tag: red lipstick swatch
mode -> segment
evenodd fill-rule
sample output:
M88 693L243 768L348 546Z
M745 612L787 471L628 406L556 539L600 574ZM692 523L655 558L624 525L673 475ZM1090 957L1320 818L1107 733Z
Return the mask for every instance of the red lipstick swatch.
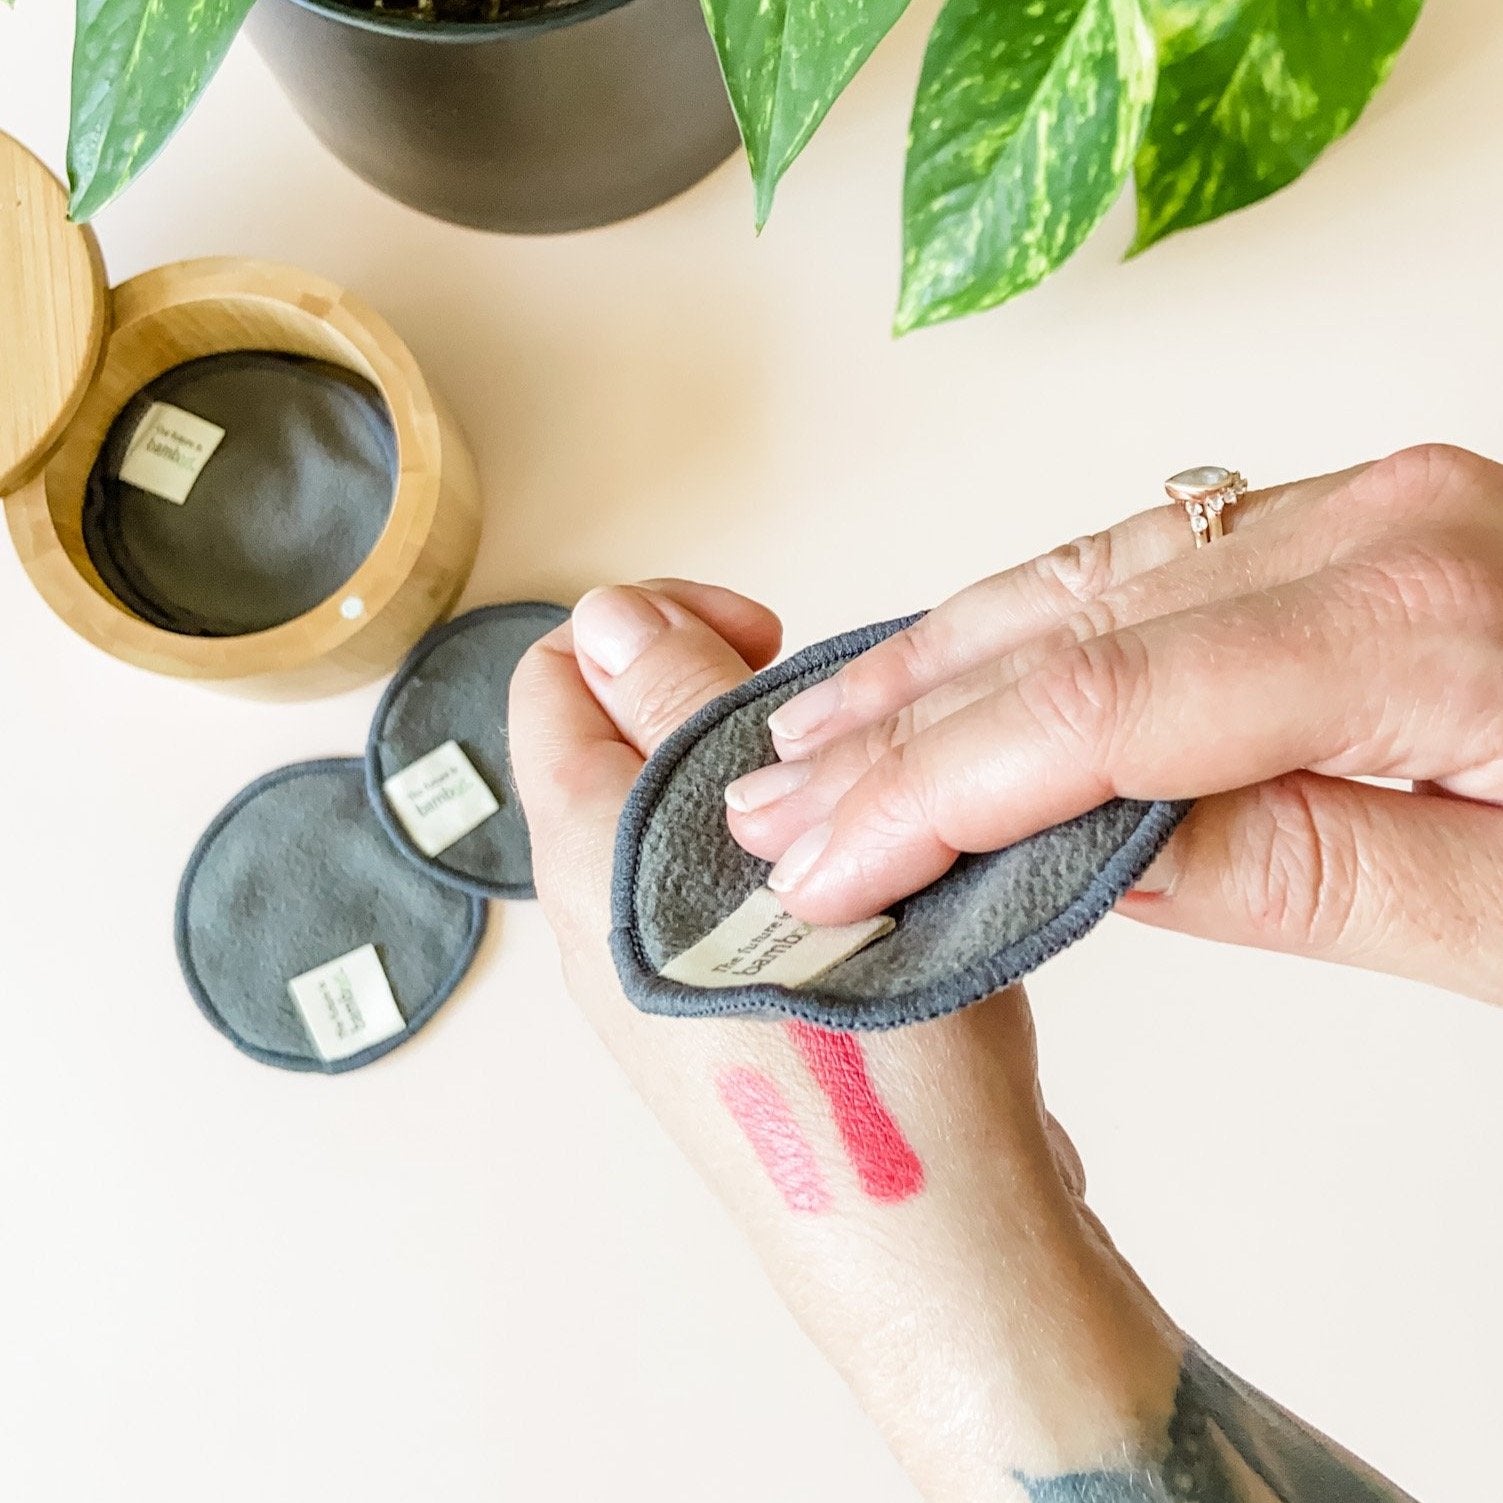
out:
M895 1203L917 1194L924 1186L924 1167L880 1098L870 1078L859 1040L853 1034L822 1029L794 1020L786 1026L805 1063L830 1102L837 1129L867 1194L879 1201Z
M794 1118L777 1084L762 1072L746 1067L734 1067L721 1072L716 1083L720 1098L743 1131L768 1174L792 1211L818 1215L830 1209L831 1197L811 1147Z

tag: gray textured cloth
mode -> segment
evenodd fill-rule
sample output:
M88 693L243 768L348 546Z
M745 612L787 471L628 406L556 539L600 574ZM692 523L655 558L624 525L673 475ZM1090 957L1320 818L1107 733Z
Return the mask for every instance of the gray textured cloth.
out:
M292 1069L338 1073L368 1063L410 1037L444 1002L470 966L485 926L485 903L434 882L395 851L368 804L359 759L311 761L279 769L246 787L212 822L192 854L180 886L176 916L177 951L191 992L211 1023L245 1053L265 1063ZM407 1027L402 1033L349 1058L328 1063L318 1055L288 991L288 981L367 944L374 944Z
M329 363L276 353L237 352L194 360L167 371L140 391L115 419L88 481L83 516L84 545L107 587L133 612L155 625L186 635L232 637L287 623L335 594L371 552L390 515L397 470L396 438L386 405L370 382ZM225 429L225 437L199 474L187 502L178 505L118 480L119 471L137 427L153 402L169 402Z
M723 792L729 781L774 759L766 718L779 705L914 618L907 618L854 632L811 648L765 671L700 711L657 750L633 791L619 827L614 873L612 949L626 994L644 1011L687 1017L744 1013L798 1018L836 1029L876 1029L923 1021L977 1001L1027 973L1089 930L1144 871L1188 808L1188 804L1117 801L996 853L962 857L945 877L892 910L897 929L804 988L793 990L765 984L706 990L659 977L659 968L711 931L765 881L769 865L746 853L730 836L725 817Z
M481 607L437 628L420 641L388 687L373 719L366 754L368 794L395 846L437 879L480 896L503 898L534 897L530 839L512 777L508 749L508 700L511 677L529 646L568 619L566 608L545 602L517 602ZM386 780L451 739L456 742L500 803L500 810L437 856L429 859L415 846L390 809L382 789Z

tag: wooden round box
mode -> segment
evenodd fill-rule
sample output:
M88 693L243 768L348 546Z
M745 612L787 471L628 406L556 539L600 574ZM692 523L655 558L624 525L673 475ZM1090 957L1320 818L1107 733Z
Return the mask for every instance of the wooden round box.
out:
M457 598L473 562L480 530L478 483L465 443L400 339L381 318L328 280L290 267L242 259L213 259L171 264L109 288L96 240L87 228L67 221L65 190L44 164L0 132L0 493L22 565L49 605L79 635L123 662L260 698L298 698L339 691L389 671ZM396 454L390 510L374 545L334 594L283 623L237 635L189 635L151 623L110 590L91 557L84 535L84 494L115 418L147 383L191 361L238 351L272 352L330 363L371 383L389 414Z

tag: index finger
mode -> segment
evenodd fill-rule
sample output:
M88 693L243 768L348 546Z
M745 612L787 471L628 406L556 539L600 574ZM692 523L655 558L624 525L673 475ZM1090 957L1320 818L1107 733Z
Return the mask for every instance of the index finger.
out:
M961 590L902 631L873 646L829 678L787 701L768 720L779 756L786 760L804 760L836 739L883 721L940 685L1032 641L1133 582L1195 552L1183 507L1160 504L1088 537L1081 538ZM1351 481L1358 468L1244 495L1237 505L1237 520L1226 547L1234 556L1262 542L1269 522L1300 511ZM1326 560L1318 555L1330 534L1286 522L1278 541L1305 572Z

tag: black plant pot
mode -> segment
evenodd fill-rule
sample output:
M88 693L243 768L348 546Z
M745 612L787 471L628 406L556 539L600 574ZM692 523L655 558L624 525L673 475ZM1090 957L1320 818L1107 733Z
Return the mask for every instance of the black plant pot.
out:
M328 0L259 0L250 17L249 33L296 108L329 149L365 180L400 201L446 220L490 230L535 233L575 230L621 219L661 203L699 180L729 155L739 139L698 0L563 0L524 18L494 23L441 23L382 17Z

